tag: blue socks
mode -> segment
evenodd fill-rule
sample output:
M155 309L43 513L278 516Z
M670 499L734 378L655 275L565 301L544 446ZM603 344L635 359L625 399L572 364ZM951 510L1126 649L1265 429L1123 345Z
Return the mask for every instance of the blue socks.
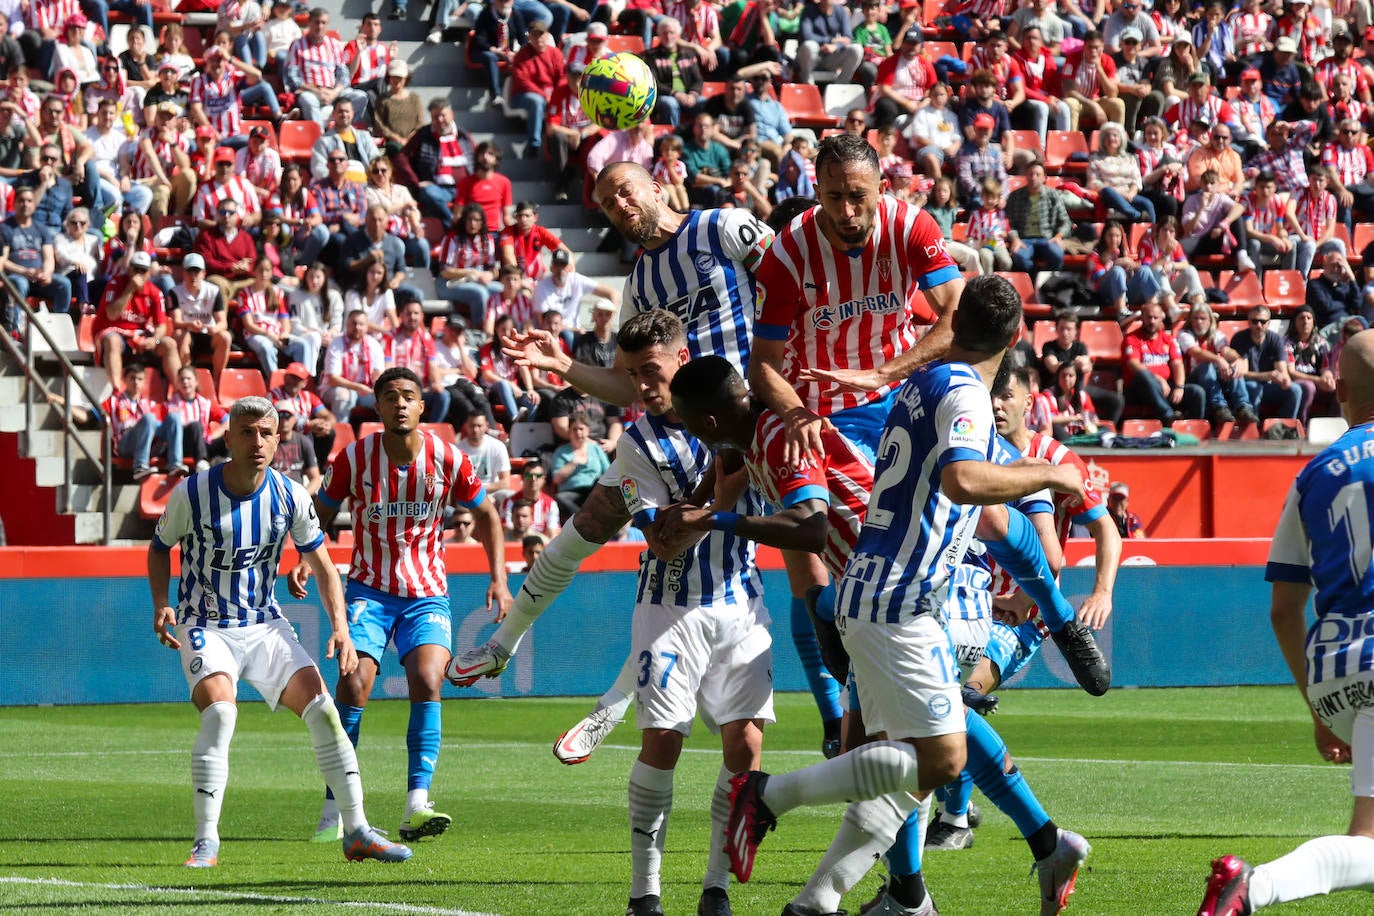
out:
M1056 584L1034 527L1022 512L1009 507L1007 511L1008 519L1008 535L1003 541L984 540L987 551L1013 578L1038 607L1041 618L1051 632L1057 632L1076 617L1076 611L1064 597Z
M973 784L972 778L966 768L955 780L935 791L936 795L942 806L945 813L954 816L966 814L969 806Z
M408 790L426 789L430 787L439 754L441 741L441 704L437 702L420 702L411 704L407 737L408 759Z
M356 748L359 740L361 719L364 712L364 708L340 704L336 699L335 704L341 723L350 742ZM326 798L334 798L332 790L326 784Z
M792 597L790 607L792 639L823 722L837 721L843 716L843 710L840 703L841 686L824 667L814 629L803 599L799 597ZM827 606L827 592L829 597L828 606L833 619L834 586L822 593L818 610Z
M908 876L920 873L922 866L922 844L925 832L920 828L920 819L927 815L919 805L908 816L885 855L887 861L889 873L894 876Z
M967 743L967 772L983 794L1014 822L1023 836L1028 838L1049 822L1049 818L1017 767L1008 773L1003 770L1008 747L983 717L968 711L966 715Z

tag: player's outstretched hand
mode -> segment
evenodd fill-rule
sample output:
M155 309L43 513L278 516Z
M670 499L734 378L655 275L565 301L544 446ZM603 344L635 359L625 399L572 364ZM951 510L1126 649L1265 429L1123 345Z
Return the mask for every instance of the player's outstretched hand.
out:
M356 650L347 631L333 632L326 646L326 658L337 658L340 675L345 677L350 675L358 668L358 658Z
M506 616L513 602L513 598L505 581L501 580L492 582L487 592L488 607L495 609L494 622L501 622Z
M1314 737L1317 748L1323 759L1332 763L1345 764L1350 763L1352 758L1350 745L1338 737L1323 723L1319 721L1314 721Z
M504 353L518 365L536 370L559 372L565 371L570 360L563 352L559 338L543 329L531 329L525 332L509 335L503 338L501 342Z
M813 382L823 385L834 385L846 391L873 391L888 383L877 369L852 369L826 370L815 368L802 368L799 373L800 380L804 382Z
M700 533L711 531L713 511L685 503L677 503L663 508L657 512L654 523L658 537L665 541L674 542L681 540L692 543L699 539Z
M306 598L307 594L306 584L311 574L308 564L302 561L288 573L287 580L288 590L291 596L299 600Z
M1100 594L1095 592L1089 596L1078 610L1077 616L1087 626L1094 630L1100 630L1105 624L1113 609L1112 602L1110 594Z
M1065 494L1069 497L1068 504L1074 506L1079 505L1086 496L1085 484L1081 473L1072 464L1054 465L1050 472L1050 487L1057 492Z
M814 457L822 457L825 453L822 437L823 430L834 427L829 420L822 418L803 407L797 407L785 413L782 418L785 426L785 459L790 466L800 466Z
M176 619L175 610L168 606L162 606L155 611L153 627L155 633L162 644L173 650L179 650L180 642L175 638L173 629Z

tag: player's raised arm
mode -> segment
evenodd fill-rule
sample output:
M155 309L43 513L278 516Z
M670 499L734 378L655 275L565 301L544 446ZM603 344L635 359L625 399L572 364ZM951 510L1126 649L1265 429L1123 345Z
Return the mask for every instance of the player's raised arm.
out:
M510 609L512 597L507 586L504 531L501 518L493 500L489 496L471 509L475 523L474 535L483 546L489 561L491 584L486 595L488 603L496 612L495 621L500 622Z
M1044 464L997 465L990 462L976 461L956 461L945 466L941 473L941 488L953 502L965 505L994 505L1008 502L1046 488L1081 498L1084 494L1084 483L1075 468Z
M312 551L302 553L302 564L312 571L319 585L320 599L331 625L332 633L326 645L326 658L337 658L340 674L347 677L359 666L357 654L349 634L343 588L337 571L325 547L321 546Z
M668 517L665 522L671 520L691 530L706 532L717 529L729 531L759 543L780 549L819 553L824 547L831 527L827 517L827 504L822 499L807 499L775 514L763 516L745 516L730 512L717 512L684 504L672 505L661 512Z
M589 365L575 360L563 351L557 337L544 330L532 329L502 339L503 351L519 366L560 374L569 385L595 398L624 408L634 402L634 390L622 370Z
M822 431L829 422L805 407L795 387L785 379L782 370L786 341L756 336L753 342L748 369L748 379L752 390L759 399L782 419L785 425L788 445L787 460L794 464L802 462L810 454L823 455Z

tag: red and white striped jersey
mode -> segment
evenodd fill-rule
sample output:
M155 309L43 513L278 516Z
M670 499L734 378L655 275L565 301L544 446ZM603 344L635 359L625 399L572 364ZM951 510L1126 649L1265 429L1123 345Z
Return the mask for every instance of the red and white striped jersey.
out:
M980 208L970 213L967 230L967 244L973 247L995 247L999 244L1005 244L1010 234L1009 221L1004 211L999 208L991 210ZM998 243L993 245L988 245L989 242Z
M261 152L255 157L247 145L236 153L235 173L245 177L256 187L270 192L276 189L280 181L282 166L279 153L264 142Z
M133 426L146 414L150 414L159 419L164 417L164 408L148 398L134 398L122 390L116 390L102 403L101 408L110 427L115 443L119 440L120 436Z
M24 22L26 27L34 30L47 29L57 32L59 42L63 40L62 25L69 16L81 12L79 0L31 0L24 15Z
M1070 504L1068 494L1053 493L1056 524L1061 548L1066 544L1073 521L1085 523L1101 515L1105 510L1103 499L1094 486L1088 468L1078 455L1052 437L1033 432L1025 456L1043 459L1054 465L1071 464L1078 470L1084 482L1085 497L1080 503Z
M284 325L283 319L289 320L285 299L271 288L263 291L255 291L250 286L238 291L233 308L233 313L243 334L248 334L247 330L242 324L244 318L251 315L256 325L263 330L273 335L280 334ZM274 301L269 306L269 293Z
M200 104L211 124L222 138L232 137L243 133L241 122L242 107L238 95L238 81L242 75L231 65L226 64L219 79L213 79L203 71L192 79L189 90L188 104Z
M1235 100L1231 107L1236 116L1237 122L1251 138L1262 138L1267 128L1278 115L1273 102L1267 96L1261 93L1258 100L1252 100L1243 96Z
M179 391L171 394L167 401L166 408L167 413L179 415L185 425L200 423L205 442L210 442L211 423L222 422L229 414L223 407L215 405L206 397L198 394L191 400L184 399Z
M430 363L434 356L435 344L432 335L422 327L412 334L406 334L403 329L398 329L393 335L388 335L385 342L389 367L409 368L417 374L426 386L430 382Z
M1228 103L1218 94L1210 94L1200 104L1186 97L1170 109L1166 116L1167 121L1182 130L1187 130L1194 120L1202 119L1210 125L1234 122L1235 117Z
M993 61L985 47L979 46L972 52L969 71L974 72L981 69L986 69L992 72L997 81L998 97L1004 101L1011 97L1016 81L1022 80L1021 74L1008 54L1003 53L999 60Z
M951 0L946 5L942 15L952 16L965 15L982 21L995 20L1007 15L1010 11L1005 9L1004 0Z
M1320 197L1316 196L1313 188L1309 187L1294 199L1297 219L1304 231L1315 238L1321 236L1326 225L1336 219L1337 203L1334 195L1326 191L1321 192Z
M552 536L561 526L561 519L556 500L541 490L533 501L530 531L547 536ZM525 498L520 491L502 501L500 509L504 527L508 530L512 529L514 505L518 500Z
M173 140L165 140L158 136L155 128L146 128L139 137L147 137L151 142L155 156L162 166L164 172L170 179L178 170L173 150L178 149L190 156L191 145L185 134L176 133ZM131 165L135 179L147 179L156 177L141 143L135 149Z
M403 467L391 464L378 432L348 445L336 458L327 472L321 493L326 503L337 506L350 499L355 542L350 563L349 578L379 591L406 598L447 595L443 540L444 508L453 504L475 507L486 498L485 490L465 453L433 434L421 432L421 449L413 462Z
M1341 120L1352 118L1364 125L1369 120L1369 106L1354 97L1343 99L1330 99L1325 103L1332 123L1338 125Z
M269 198L269 209L281 209L284 219L297 220L304 219L313 212L319 213L319 206L312 191L307 188L302 188L298 197L283 199L278 191Z
M328 88L336 86L337 67L344 63L342 41L327 35L319 43L312 42L309 36L303 36L292 43L287 52L287 65L299 68L303 83Z
M689 10L684 1L664 4L664 13L678 21L683 27L682 40L704 45L707 39L720 31L720 21L716 8L710 3L702 2L693 10Z
M1342 185L1348 188L1364 180L1369 173L1374 170L1374 152L1366 145L1357 145L1347 150L1338 143L1329 143L1323 148L1321 161L1330 168L1334 169Z
M293 397L287 393L285 386L278 386L269 392L269 399L275 404L284 401L291 402L297 422L297 429L304 428L306 422L314 416L317 411L324 409L324 404L315 393L303 387Z
M836 582L841 578L850 554L859 537L874 481L872 464L847 438L833 428L822 431L824 454L818 461L808 460L801 466L790 465L786 458L785 424L772 410L765 410L758 419L751 450L744 456L750 481L766 501L780 511L802 501L815 498L826 502L830 527L825 546L819 555Z
M537 327L539 314L535 306L532 294L522 290L511 300L506 300L501 293L493 293L488 300L487 309L498 318L504 315L509 315L513 318L518 329L533 326Z
M660 157L655 161L650 175L654 181L665 187L675 184L685 184L688 176L687 168L681 159L667 160Z
M494 267L496 260L495 244L489 233L465 237L451 232L444 237L441 243L438 258L442 267L468 269L486 269Z
M883 397L893 386L858 393L797 378L803 367L826 369L872 369L911 349L917 340L916 325L935 323L936 318L920 291L959 279L959 272L947 253L939 226L927 212L885 195L878 204L872 237L860 251L845 251L823 236L815 208L799 216L775 238L755 273L759 289L755 336L789 342L783 374L794 383L807 408L824 416Z
M1152 232L1147 234L1141 239L1138 251L1139 262L1144 265L1150 265L1164 259L1159 250L1155 236ZM1186 261L1187 259L1180 242L1175 241L1174 250L1168 254L1168 260L1175 262Z
M1364 70L1356 60L1348 58L1344 63L1337 63L1334 57L1328 57L1316 66L1314 76L1315 80L1325 88L1329 97L1333 94L1334 80L1337 75L1343 73L1351 78L1354 93L1360 93L1369 89L1369 82Z
M236 174L223 183L212 180L201 185L196 194L193 207L194 219L214 221L219 202L230 198L238 203L240 220L262 210L259 198L253 186L245 176Z
M365 334L361 340L353 341L344 336L336 337L330 344L326 351L323 376L335 375L347 380L371 385L377 374L386 368L386 359L382 343L371 335Z
M1283 225L1284 208L1277 197L1271 194L1268 200L1261 205L1253 191L1243 195L1241 201L1246 208L1245 217L1250 228L1271 235L1276 234L1278 228Z
M1286 36L1294 38L1298 45L1298 61L1312 66L1318 58L1324 56L1327 40L1326 29L1316 17L1309 14L1303 21L1298 21L1290 12L1279 18L1275 23L1271 38L1276 42L1279 37Z
M389 45L376 41L368 45L363 45L356 38L344 45L342 52L343 63L351 68L355 59L362 59L352 77L352 85L357 85L373 80L384 77L391 60Z
M1238 55L1249 56L1262 53L1264 49L1264 44L1273 27L1274 18L1264 11L1254 12L1241 11L1231 14L1231 24L1234 44Z

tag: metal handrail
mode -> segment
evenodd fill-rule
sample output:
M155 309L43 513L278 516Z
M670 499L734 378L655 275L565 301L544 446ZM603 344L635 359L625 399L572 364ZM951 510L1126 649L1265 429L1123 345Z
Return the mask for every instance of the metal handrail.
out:
M32 392L28 386L37 384L46 394L48 390L34 368L32 331L37 330L62 368L64 378L73 381L101 420L101 457L97 457L82 439L72 417L70 391L64 384L62 418L64 435L63 440L63 508L66 513L72 512L72 463L70 445L73 440L86 458L102 469L102 543L109 544L111 540L112 496L111 490L113 438L109 421L100 412L98 398L76 371L74 365L43 324L37 320L37 313L28 305L27 298L19 293L8 275L0 275L4 292L28 318L22 353L8 333L0 333L6 347L24 370L25 431L31 435L34 429Z

